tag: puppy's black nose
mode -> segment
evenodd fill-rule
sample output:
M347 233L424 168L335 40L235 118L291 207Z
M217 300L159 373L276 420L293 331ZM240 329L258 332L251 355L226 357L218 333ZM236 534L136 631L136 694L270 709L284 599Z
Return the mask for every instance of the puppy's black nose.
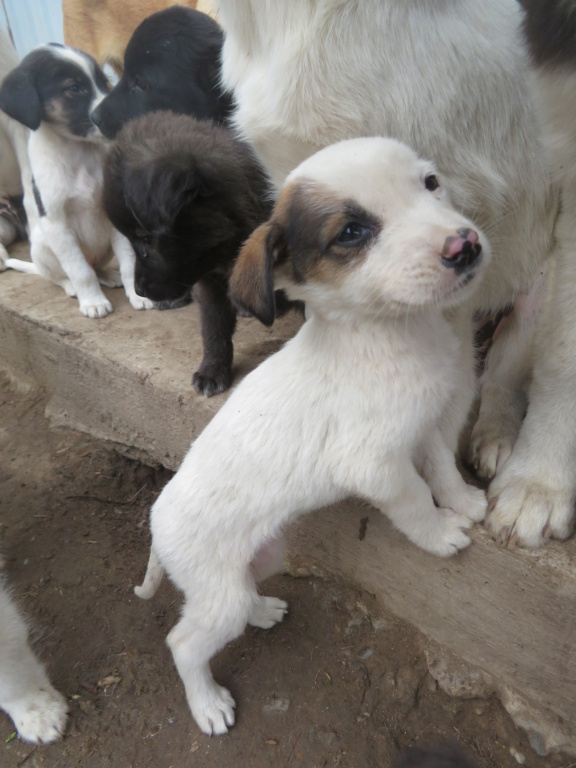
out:
M91 121L99 128L101 127L102 120L102 116L101 111L99 107L97 107L91 112L90 117Z
M455 270L457 274L465 271L475 264L479 259L482 249L478 235L473 229L459 229L456 236L450 236L446 238L443 249L441 260L444 266Z

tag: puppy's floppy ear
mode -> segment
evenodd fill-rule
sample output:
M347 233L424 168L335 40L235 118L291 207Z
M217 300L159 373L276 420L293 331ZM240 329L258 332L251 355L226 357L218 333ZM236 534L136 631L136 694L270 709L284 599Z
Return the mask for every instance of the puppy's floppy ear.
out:
M243 245L235 264L229 283L230 297L237 306L248 311L260 320L266 326L271 326L275 318L275 305L273 275L274 265L285 257L284 233L279 225L271 221L258 227Z
M11 117L32 130L38 130L42 117L42 106L36 89L32 72L28 67L19 66L10 72L3 81L0 87L0 108Z

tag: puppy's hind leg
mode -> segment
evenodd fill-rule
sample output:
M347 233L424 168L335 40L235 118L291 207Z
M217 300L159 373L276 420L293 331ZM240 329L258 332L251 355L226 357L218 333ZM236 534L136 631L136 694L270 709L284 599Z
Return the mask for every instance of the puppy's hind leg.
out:
M146 573L142 585L134 587L134 592L139 598L149 600L155 595L163 576L164 570L152 545L151 549Z
M250 568L253 579L257 583L281 571L286 551L286 545L284 537L269 539L258 551L251 563ZM257 595L250 612L247 622L252 626L267 629L282 621L288 609L288 603L278 598Z
M237 637L244 631L256 596L255 589L246 588L246 574L215 574L218 583L206 589L197 584L192 603L188 598L180 621L168 635L167 641L173 655L176 666L184 684L191 712L201 730L208 735L224 734L234 723L235 702L228 690L215 683L210 670L209 661L224 645Z

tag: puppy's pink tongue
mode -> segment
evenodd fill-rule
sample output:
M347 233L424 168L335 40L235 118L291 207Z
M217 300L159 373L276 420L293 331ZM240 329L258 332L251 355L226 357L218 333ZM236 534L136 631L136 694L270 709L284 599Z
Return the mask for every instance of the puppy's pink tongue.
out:
M463 237L458 237L450 240L447 244L448 246L445 251L447 257L452 258L456 256L462 252L464 244L466 241Z

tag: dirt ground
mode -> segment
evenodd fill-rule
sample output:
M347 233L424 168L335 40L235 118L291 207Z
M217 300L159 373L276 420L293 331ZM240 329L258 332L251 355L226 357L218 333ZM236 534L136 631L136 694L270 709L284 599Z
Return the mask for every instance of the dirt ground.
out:
M36 747L19 741L8 718L0 712L0 765L4 768L72 768L181 768L192 765L208 768L235 766L294 768L387 768L402 748L447 738L459 740L474 755L480 768L512 768L522 762L529 768L569 768L573 761L561 756L537 757L497 700L456 700L441 692L427 670L424 654L426 638L386 612L373 596L340 582L277 576L266 585L266 592L286 599L291 609L284 623L267 632L250 628L214 660L215 678L230 688L237 701L237 724L226 737L204 737L190 717L181 684L164 640L179 615L179 595L165 582L152 602L139 601L131 591L144 574L149 542L147 509L171 474L131 461L81 434L51 430L45 418L42 393L18 394L5 377L0 379L0 547L5 553L7 576L33 628L34 647L47 663L52 681L69 700L70 720L64 740L52 746Z

